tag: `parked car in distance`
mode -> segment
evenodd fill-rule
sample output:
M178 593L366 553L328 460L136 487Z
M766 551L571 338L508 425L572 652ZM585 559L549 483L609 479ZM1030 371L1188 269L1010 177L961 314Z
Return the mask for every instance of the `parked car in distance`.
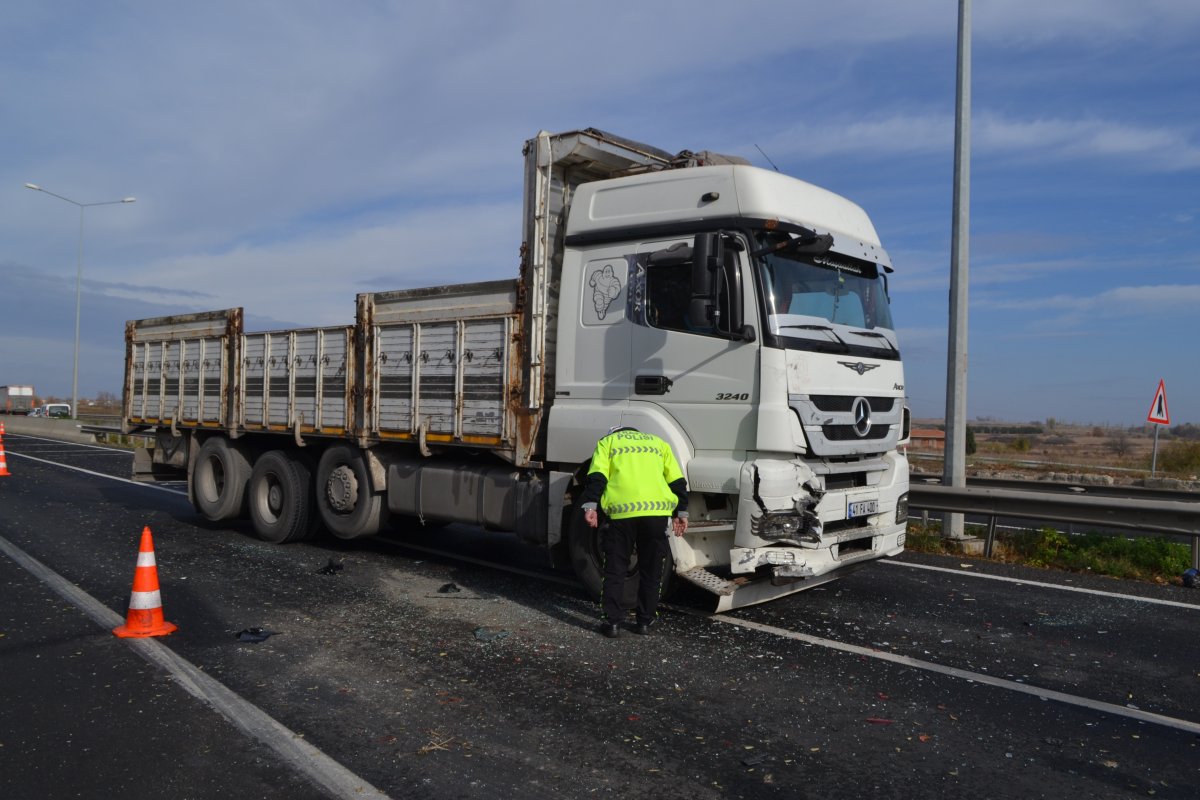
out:
M40 407L43 412L43 416L54 418L68 418L72 417L70 404L62 403L49 403Z
M41 407L36 407L27 412L26 416L31 417L46 417L45 407L43 406Z

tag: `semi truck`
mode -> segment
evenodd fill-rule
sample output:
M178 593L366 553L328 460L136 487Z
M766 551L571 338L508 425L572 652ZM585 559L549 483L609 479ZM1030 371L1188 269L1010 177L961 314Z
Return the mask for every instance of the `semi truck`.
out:
M241 307L127 322L122 430L148 435L150 446L135 452L135 478L185 478L196 512L212 522L248 517L257 537L276 544L303 539L322 529L347 540L418 524L463 523L515 534L576 573L589 592L599 595L603 573L597 532L583 523L579 500L596 440L615 426L632 426L668 441L688 480L690 525L684 538L670 537L674 576L714 593L718 611L758 603L823 584L869 562L904 551L909 467L901 450L910 426L900 350L889 306L890 260L866 212L841 196L794 178L708 151L672 153L591 128L555 134L542 131L525 143L523 233L516 278L358 294L353 324L247 333ZM636 593L636 564L625 590Z
M8 385L0 387L0 413L20 415L25 415L33 409L34 393L34 386L26 385Z

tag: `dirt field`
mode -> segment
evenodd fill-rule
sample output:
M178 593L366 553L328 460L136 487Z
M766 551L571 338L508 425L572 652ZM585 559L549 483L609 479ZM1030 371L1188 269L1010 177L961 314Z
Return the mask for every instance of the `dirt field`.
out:
M1088 425L973 421L968 425L974 432L976 451L968 459L968 474L980 477L1014 476L1043 477L1052 472L1108 475L1120 483L1139 483L1150 477L1154 438L1153 425L1142 428L1111 428ZM926 443L916 443L908 449L916 471L940 472L940 453ZM913 429L934 429L943 425L940 420L914 420ZM1160 433L1159 454L1172 440L1166 430ZM1197 476L1183 475L1174 478L1195 481Z

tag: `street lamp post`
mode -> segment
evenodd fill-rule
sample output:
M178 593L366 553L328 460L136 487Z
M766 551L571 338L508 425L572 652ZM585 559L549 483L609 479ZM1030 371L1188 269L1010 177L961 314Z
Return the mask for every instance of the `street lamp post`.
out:
M79 407L78 402L78 372L80 348L81 291L81 281L83 265L84 239L84 212L86 208L95 206L130 203L137 201L135 197L127 197L120 200L86 203L82 203L50 191L32 183L25 183L26 188L44 193L72 204L79 208L80 214L77 260L75 323L74 352L72 382L72 416L78 418Z

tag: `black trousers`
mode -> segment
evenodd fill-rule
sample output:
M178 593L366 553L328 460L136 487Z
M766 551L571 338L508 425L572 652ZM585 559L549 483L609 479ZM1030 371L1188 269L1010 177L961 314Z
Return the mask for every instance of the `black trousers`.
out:
M631 558L636 549L637 556L638 588L636 614L638 623L649 623L653 621L658 603L669 547L667 529L669 518L656 516L609 520L601 532L601 544L605 560L602 596L602 612L605 622L618 623L624 619L628 611L623 603L626 578L629 572Z

